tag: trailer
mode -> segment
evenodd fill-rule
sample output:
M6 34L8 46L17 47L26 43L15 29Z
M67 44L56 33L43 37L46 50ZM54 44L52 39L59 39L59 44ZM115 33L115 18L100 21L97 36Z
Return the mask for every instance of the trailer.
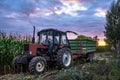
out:
M72 52L74 56L73 59L75 60L77 58L84 57L82 58L87 58L88 61L93 61L95 50L96 52L96 41L92 40L69 40L70 45L71 49Z

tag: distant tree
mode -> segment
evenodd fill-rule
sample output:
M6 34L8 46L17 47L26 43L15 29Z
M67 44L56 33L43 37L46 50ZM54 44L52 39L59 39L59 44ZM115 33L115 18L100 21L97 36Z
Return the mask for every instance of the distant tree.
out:
M115 0L117 1L113 1L113 3L112 3L110 8L107 12L106 19L107 23L106 21L105 29L106 31L104 33L107 39L106 38L107 43L111 46L115 46L114 47L117 53L120 53L120 0Z
M98 42L99 40L98 36L94 36L93 38L96 42L97 47L98 46Z
M98 37L98 36L94 36L93 38L96 42L97 41L99 40Z

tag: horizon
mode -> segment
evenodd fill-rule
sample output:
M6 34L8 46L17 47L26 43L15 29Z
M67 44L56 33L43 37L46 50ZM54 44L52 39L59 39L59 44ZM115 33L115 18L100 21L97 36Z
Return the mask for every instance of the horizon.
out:
M109 9L111 4L113 0L1 0L0 3L0 13L1 11L0 18L0 30L7 33L28 34L32 35L32 26L36 26L36 32L38 32L40 30L48 28L54 28L62 31L66 31L68 30L77 32L78 34L92 37L97 36L101 40L99 41L103 41L105 37L103 31L105 31L105 29L104 27L106 23L106 18L105 18L107 10ZM74 37L73 35L72 37Z

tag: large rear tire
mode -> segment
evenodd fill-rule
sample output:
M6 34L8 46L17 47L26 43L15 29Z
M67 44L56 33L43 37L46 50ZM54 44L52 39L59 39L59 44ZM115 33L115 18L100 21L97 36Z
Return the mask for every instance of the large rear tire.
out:
M42 57L35 57L30 61L29 65L29 69L30 73L35 74L41 74L41 73L45 72L47 64L45 59Z
M68 68L72 66L73 60L73 56L71 50L68 48L64 48L60 49L57 53L57 65L58 69L64 68Z

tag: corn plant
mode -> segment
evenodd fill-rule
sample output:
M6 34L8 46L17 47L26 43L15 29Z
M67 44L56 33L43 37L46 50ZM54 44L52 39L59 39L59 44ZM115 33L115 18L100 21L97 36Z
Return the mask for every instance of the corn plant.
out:
M2 32L0 32L0 68L4 69L5 71L7 67L7 70L11 68L10 67L12 61L14 57L21 54L23 50L23 46L25 43L29 43L30 41L30 36L22 36L15 34L11 34L7 35L6 33Z

